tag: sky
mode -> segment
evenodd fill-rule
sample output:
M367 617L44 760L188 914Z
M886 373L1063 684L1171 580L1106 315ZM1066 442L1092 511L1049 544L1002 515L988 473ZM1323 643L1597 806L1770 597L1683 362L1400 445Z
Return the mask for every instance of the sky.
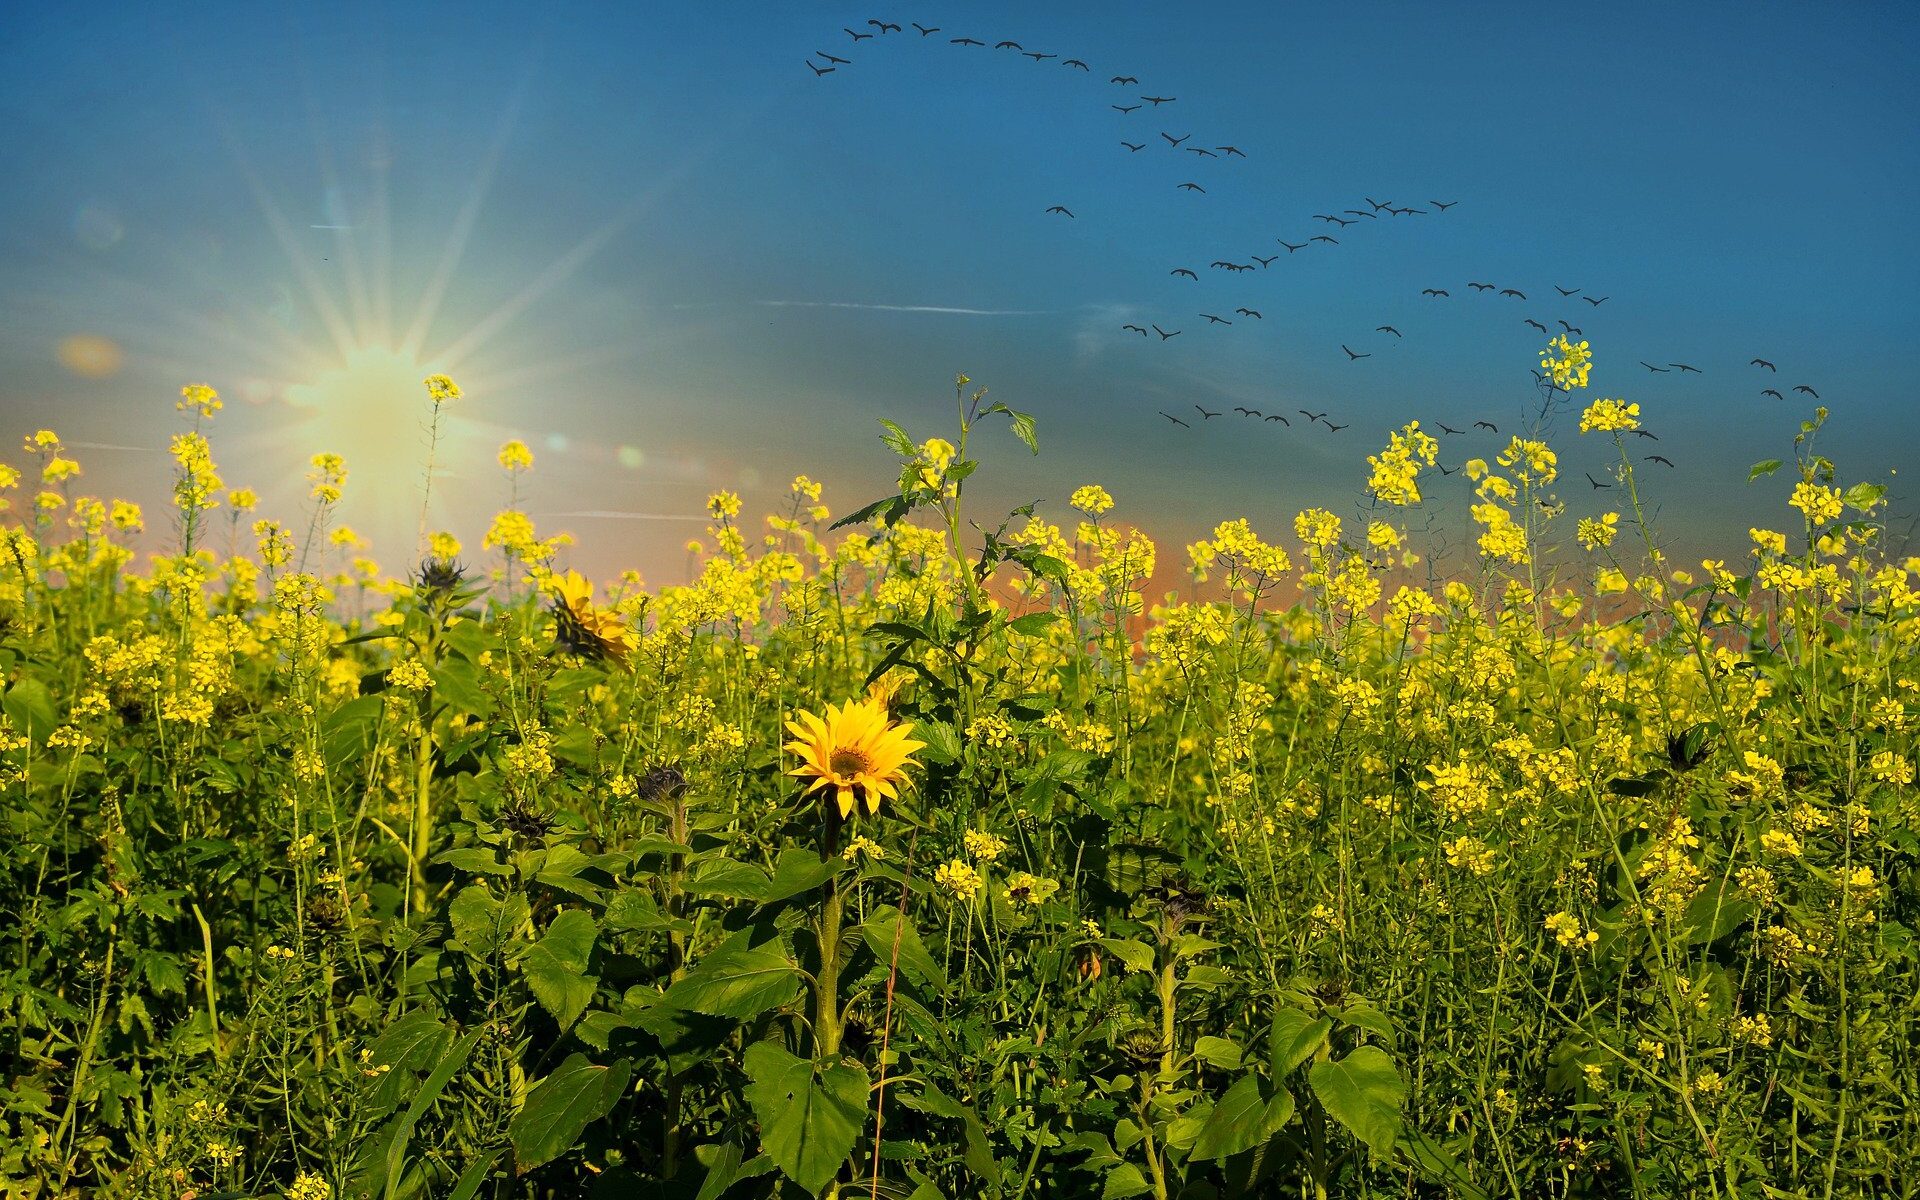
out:
M1531 422L1542 325L1574 324L1596 354L1591 392L1636 401L1672 467L1636 461L1663 534L1680 555L1740 553L1749 524L1785 525L1786 475L1748 485L1749 463L1787 457L1814 390L1833 414L1819 444L1849 478L1889 483L1900 515L1914 513L1920 415L1902 367L1920 330L1920 228L1910 214L1920 183L1920 8L1904 4L1626 3L1563 15L1526 4L894 6L488 4L89 4L13 14L0 56L0 414L12 438L52 427L84 465L87 490L163 505L179 386L207 382L230 402L210 430L224 479L260 490L265 511L302 521L308 456L340 452L351 471L341 516L397 571L413 556L427 455L426 372L451 373L467 394L442 414L430 523L476 544L493 512L510 502L580 539L569 560L602 577L627 567L676 583L712 490L743 492L749 514L772 510L797 472L822 480L836 513L881 495L894 476L877 420L950 437L956 371L1038 419L1037 459L1003 430L984 431L974 513L1035 500L1057 521L1076 485L1105 484L1123 517L1176 545L1240 515L1278 539L1303 506L1354 513L1389 429L1444 422L1442 464L1490 455ZM1551 423L1572 516L1618 506L1606 474L1613 448L1562 415ZM1436 478L1412 523L1466 531L1467 484ZM537 466L512 495L493 454L516 436L534 448ZM171 533L153 519L147 548L165 550Z

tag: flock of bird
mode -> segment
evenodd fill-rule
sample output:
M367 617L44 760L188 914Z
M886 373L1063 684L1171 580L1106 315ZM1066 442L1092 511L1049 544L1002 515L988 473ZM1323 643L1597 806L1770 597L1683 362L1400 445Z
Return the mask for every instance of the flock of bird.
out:
M1205 270L1236 279L1270 270L1277 261L1303 252L1322 253L1319 247L1339 247L1349 228L1445 214L1460 201L1429 199L1421 206L1363 196L1350 207L1336 205L1307 217L1325 229L1276 238L1273 252L1222 255L1209 261ZM1213 311L1194 311L1191 318L1161 316L1157 321L1130 321L1119 326L1120 332L1161 346L1186 333L1189 319L1203 321L1206 330L1266 320L1255 299ZM1118 145L1131 156L1164 144L1161 155L1192 155L1195 166L1250 157L1238 145L1209 138L1194 145L1195 132L1176 132L1150 125L1147 132L1119 138ZM1108 105L1124 121L1134 123L1180 101L1178 96L1146 92L1137 76L1125 73L1109 76L1106 87L1127 89ZM955 47L1013 53L1042 64L1096 76L1092 67L1082 59L1028 48L1016 40L949 36L946 41ZM1532 304L1532 296L1523 288L1478 279L1464 285L1473 295ZM1523 315L1522 325L1549 337L1585 338L1583 326L1558 315L1551 326L1534 315ZM860 28L842 27L854 44L904 34L907 26L875 18ZM806 63L817 78L853 64L850 58L818 50ZM1554 284L1553 290L1562 302L1582 301L1596 312L1612 298ZM1290 415L1235 405L1234 414L1264 425L1276 421L1292 429ZM1369 338L1392 338L1391 346L1406 340L1403 331L1389 319L1354 341L1366 348ZM1328 413L1298 409L1307 427L1338 433L1352 424L1335 424ZM1702 368L1681 361L1658 364L1640 361L1652 373L1704 374ZM1468 431L1436 423L1443 439L1476 432L1500 433L1492 421L1475 420ZM1041 209L1044 217L1079 221L1078 205L1058 201ZM1376 348L1357 349L1343 341L1338 345L1350 365L1375 357ZM1200 283L1203 275L1193 266L1172 266L1165 278ZM1173 188L1197 197L1211 194L1198 178L1182 178ZM1452 287L1424 287L1419 296L1428 301L1454 300ZM922 41L943 34L942 27L907 23ZM1193 429L1195 420L1161 410L1157 414L1181 429ZM1547 374L1535 370L1535 383L1546 393L1562 392ZM1201 425L1226 414L1194 404ZM1773 361L1756 357L1747 365L1777 373ZM1643 459L1672 469L1676 464L1661 454L1650 454ZM1819 393L1809 385L1796 385L1792 390L1819 400ZM1614 487L1587 474L1586 479L1596 491ZM1642 439L1659 440L1654 432L1642 429L1632 431ZM1779 389L1769 387L1759 394L1785 400ZM1460 467L1438 466L1443 475L1453 475Z

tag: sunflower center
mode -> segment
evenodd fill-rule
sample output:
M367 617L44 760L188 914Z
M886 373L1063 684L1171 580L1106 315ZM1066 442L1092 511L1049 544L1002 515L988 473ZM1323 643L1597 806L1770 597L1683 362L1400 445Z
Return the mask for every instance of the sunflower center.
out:
M869 772L872 766L870 757L861 749L849 747L835 749L829 761L829 767L834 773L843 777Z

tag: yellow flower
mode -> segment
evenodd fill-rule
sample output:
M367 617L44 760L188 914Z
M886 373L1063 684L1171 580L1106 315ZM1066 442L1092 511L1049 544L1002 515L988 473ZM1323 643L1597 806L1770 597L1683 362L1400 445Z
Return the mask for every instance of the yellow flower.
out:
M1639 428L1639 407L1637 403L1625 404L1618 400L1604 398L1596 401L1586 409L1582 416L1579 428L1582 433L1594 431L1609 432L1635 430Z
M1592 355L1586 340L1574 344L1563 333L1542 352L1541 365L1551 376L1554 386L1567 390L1587 387Z
M953 893L957 898L971 900L977 896L983 884L983 880L979 872L962 860L954 859L940 866L935 873L935 883Z
M188 384L181 389L181 400L176 402L176 410L182 412L191 411L201 417L210 417L224 407L214 388L204 384Z
M1608 512L1598 519L1582 518L1577 525L1576 537L1582 547L1590 551L1610 547L1617 533L1620 518L1618 512Z
M828 704L824 718L803 710L785 726L794 739L784 747L803 761L788 774L812 779L805 794L832 787L841 818L851 816L856 797L864 801L868 814L876 813L882 799L897 799L899 787L910 784L905 768L919 765L909 756L925 744L910 738L912 723L889 721L884 700L871 696L838 706Z
M462 547L460 542L451 532L437 531L429 538L429 552L431 557L437 561L447 563L454 561L460 553Z
M249 488L231 489L227 494L227 503L237 512L250 512L257 506L258 500L256 492Z
M1090 516L1097 517L1114 508L1114 502L1110 494L1101 486L1096 484L1080 487L1071 494L1070 503L1072 507Z
M556 639L564 648L587 657L624 662L626 656L639 644L637 638L624 619L613 611L595 606L591 601L593 585L577 572L569 570L564 576L555 576L551 583L555 596Z
M734 493L723 490L715 493L709 497L707 504L710 515L718 520L730 519L738 515L741 510L742 504L740 497Z
M523 441L515 439L502 444L498 452L498 461L503 468L511 472L531 469L534 463L533 454Z
M433 404L437 406L445 402L460 399L464 393L451 378L444 374L431 374L423 381L428 390Z

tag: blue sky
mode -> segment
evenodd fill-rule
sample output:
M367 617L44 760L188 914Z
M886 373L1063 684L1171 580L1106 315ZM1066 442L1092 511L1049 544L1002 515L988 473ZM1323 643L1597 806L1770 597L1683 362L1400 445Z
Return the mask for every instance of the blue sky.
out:
M889 415L922 436L945 432L956 370L1040 420L1040 459L1002 437L980 480L986 501L1048 500L1096 479L1164 540L1189 540L1216 519L1244 515L1273 534L1308 503L1350 512L1387 431L1410 419L1521 428L1541 338L1523 319L1577 324L1596 351L1595 392L1637 400L1677 471L1644 463L1664 529L1682 552L1737 549L1748 524L1781 518L1779 486L1744 484L1749 462L1785 455L1812 386L1835 414L1824 446L1852 478L1887 476L1909 510L1920 420L1900 367L1920 330L1920 232L1908 214L1920 181L1915 8L1896 5L1624 4L1562 20L1532 5L1215 6L1189 17L1163 5L745 6L718 18L704 5L194 6L105 5L15 19L0 67L0 412L18 433L48 424L77 444L90 487L159 503L178 385L209 381L233 402L214 430L223 472L293 514L306 455L325 448L349 458L347 517L395 567L410 550L423 452L415 369L449 369L470 394L450 420L433 521L474 540L506 494L491 451L518 435L540 456L522 499L545 528L573 530L583 566L677 579L707 491L734 487L762 511L796 471L822 478L840 511L874 496L891 478L874 420ZM1310 216L1366 207L1362 196L1428 211L1336 228ZM1554 428L1571 473L1602 468L1608 448ZM1247 158L1205 159L1169 148L1159 133L1243 149ZM1432 490L1441 522L1464 521L1464 491L1451 479ZM949 44L953 36L1014 40L1055 60ZM1497 448L1478 435L1444 439L1447 464ZM1207 264L1276 254L1272 267L1233 274ZM1235 417L1233 405L1290 414L1293 427ZM1582 483L1565 491L1576 515L1605 500ZM1297 409L1328 410L1344 430L1308 429ZM1325 233L1340 241L1289 255L1278 243ZM1127 322L1183 331L1167 343L1122 331ZM1640 360L1697 364L1702 374L1647 373ZM1469 291L1470 279L1525 291L1526 301ZM906 28L855 43L875 16ZM819 50L854 61L816 78ZM1121 115L1143 93L1178 100Z

